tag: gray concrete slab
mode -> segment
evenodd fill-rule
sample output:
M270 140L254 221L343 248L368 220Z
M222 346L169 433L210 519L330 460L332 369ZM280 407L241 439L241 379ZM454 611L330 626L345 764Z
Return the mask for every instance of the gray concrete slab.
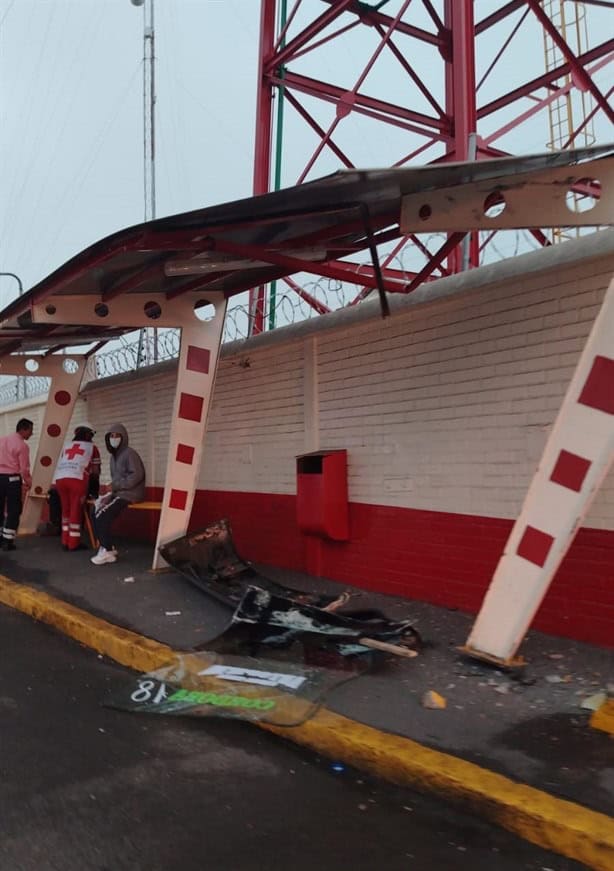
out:
M531 631L521 651L530 664L516 677L461 657L455 648L466 640L472 616L419 602L355 590L357 607L378 607L394 618L410 617L427 643L417 660L384 659L374 671L337 689L326 702L330 708L346 716L458 756L561 797L609 814L614 806L614 743L607 734L589 729L590 712L579 707L584 698L614 686L614 658L613 651ZM0 571L12 579L42 589L102 617L177 648L189 649L221 633L229 621L231 612L171 571L159 574L150 573L151 548L131 542L121 545L118 563L95 568L89 561L90 552L64 553L55 538L20 539L18 552L2 555ZM336 583L270 567L258 567L275 579L305 589L340 589ZM427 710L420 704L424 691L434 689L447 699L446 710Z

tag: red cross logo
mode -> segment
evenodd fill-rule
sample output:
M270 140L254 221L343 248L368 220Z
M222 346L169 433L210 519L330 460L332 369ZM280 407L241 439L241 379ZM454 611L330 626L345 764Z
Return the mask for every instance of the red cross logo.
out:
M70 448L65 449L65 457L72 461L76 456L85 454L85 452L78 443L74 443Z

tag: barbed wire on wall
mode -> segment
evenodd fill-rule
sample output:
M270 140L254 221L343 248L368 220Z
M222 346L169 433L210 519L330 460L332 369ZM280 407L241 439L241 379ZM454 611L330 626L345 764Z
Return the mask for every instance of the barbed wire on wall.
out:
M293 283L304 294L304 298L290 285L281 280L276 283L273 308L270 294L266 299L265 322L276 327L283 327L321 316L322 311L333 312L357 303L363 286L359 280L354 284L335 279L294 276ZM180 329L147 329L122 338L114 347L99 352L89 360L85 375L85 381L118 375L178 358L180 346ZM243 294L230 302L226 315L223 339L223 343L247 340L251 334L248 295ZM0 386L0 405L6 405L48 393L50 378L28 376L14 379ZM401 250L385 264L399 273L399 278L408 282L427 260L415 246L408 246ZM511 231L502 235L505 251L490 242L491 257L502 259L539 247L526 231ZM446 238L446 234L438 233L422 238L425 249L437 249ZM370 261L356 264L357 278L361 268L370 266ZM384 261L385 253L380 255Z
M178 356L180 344L180 331L176 329L159 329L155 337L152 330L145 330L143 335L131 341L123 339L118 347L98 352L90 361L87 372L90 378L103 378L131 371L163 361L174 359Z
M50 379L46 377L38 376L29 376L27 377L18 377L11 380L0 386L0 405L9 405L47 393L49 389Z

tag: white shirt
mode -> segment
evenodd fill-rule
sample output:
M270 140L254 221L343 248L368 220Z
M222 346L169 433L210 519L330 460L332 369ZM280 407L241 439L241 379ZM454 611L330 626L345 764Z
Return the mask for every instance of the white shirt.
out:
M94 446L91 442L75 440L64 446L59 460L56 469L54 480L62 478L68 478L84 480L88 471L92 458Z

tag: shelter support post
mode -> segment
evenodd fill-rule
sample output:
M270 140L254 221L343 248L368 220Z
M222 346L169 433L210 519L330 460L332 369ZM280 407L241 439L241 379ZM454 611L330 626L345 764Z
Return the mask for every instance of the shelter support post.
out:
M513 664L513 658L543 599L614 458L614 282L613 278L587 341L553 427L520 514L513 528L473 628L463 650L473 656L507 665Z
M44 503L42 499L30 498L30 495L41 496L47 493L75 406L88 358L81 356L49 355L51 356L25 355L12 355L3 359L0 370L3 375L50 377L51 382L38 444L37 456L32 463L32 487L26 499L19 527L19 534L31 534L36 531Z
M200 469L206 430L206 423L212 395L223 330L227 301L221 294L208 294L207 299L215 308L215 313L209 321L199 321L192 309L187 313L181 328L181 346L177 374L177 382L170 431L168 457L162 507L152 568L156 569L166 565L159 552L159 547L187 533Z
M227 304L224 293L193 290L169 300L165 294L153 292L145 296L125 294L107 302L97 295L64 295L56 297L51 305L44 302L34 304L31 310L34 323L53 325L103 325L110 330L128 325L139 328L155 325L159 328L181 328L181 345L176 393L171 424L169 452L164 494L153 568L165 565L158 553L158 546L187 532L200 467L208 413L219 353Z

